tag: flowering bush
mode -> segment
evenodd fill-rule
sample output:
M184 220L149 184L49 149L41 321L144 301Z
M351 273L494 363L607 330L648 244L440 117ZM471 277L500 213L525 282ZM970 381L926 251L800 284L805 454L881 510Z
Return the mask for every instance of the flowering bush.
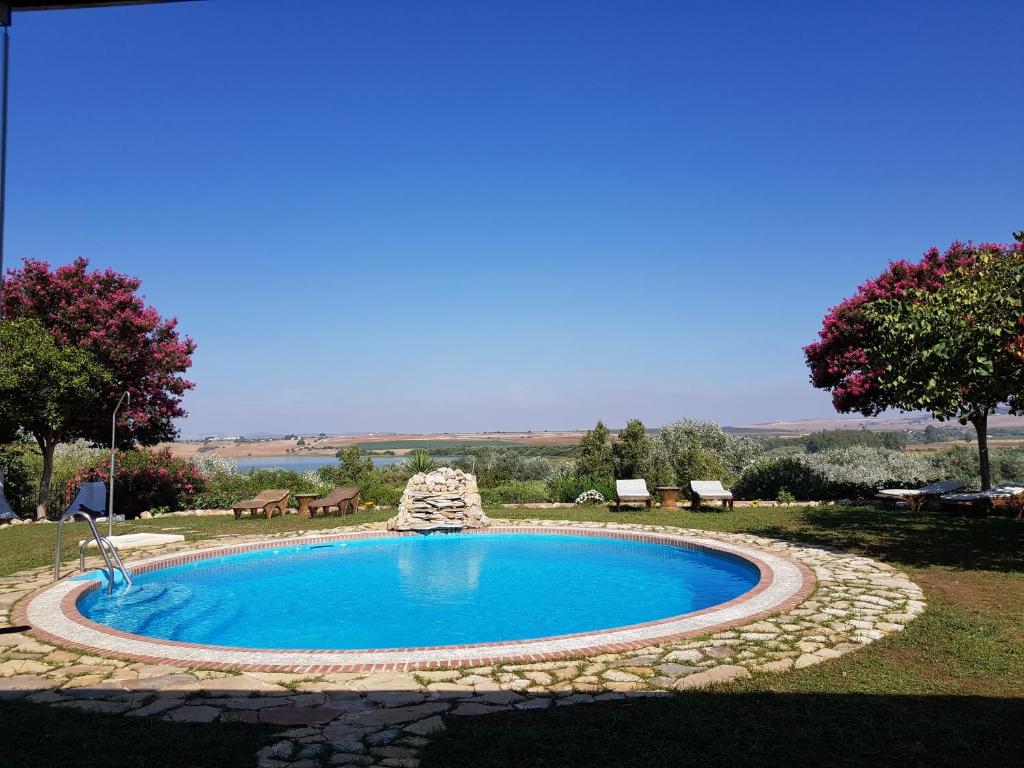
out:
M193 462L204 477L215 475L232 475L238 472L236 463L233 459L210 452L196 453L193 458Z
M127 517L134 517L143 511L159 508L174 510L182 509L188 506L196 495L203 490L204 481L197 466L191 460L172 456L168 449L158 451L148 450L119 451L116 456L114 500L116 514L123 514ZM81 483L92 481L109 482L109 456L88 466L80 467L73 478L68 481L65 488L68 498L72 498Z
M594 489L592 489L582 493L576 498L574 503L578 505L604 503L606 498L598 491Z

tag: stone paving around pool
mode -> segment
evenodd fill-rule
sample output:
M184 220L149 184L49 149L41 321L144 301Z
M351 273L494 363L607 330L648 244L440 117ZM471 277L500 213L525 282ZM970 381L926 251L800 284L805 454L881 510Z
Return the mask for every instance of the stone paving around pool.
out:
M806 565L816 577L816 589L793 609L724 631L683 641L655 644L621 653L608 653L533 663L514 663L455 669L328 673L232 672L107 658L42 642L25 632L0 633L0 700L24 699L53 706L134 717L157 717L180 722L263 722L285 727L276 742L260 750L256 760L264 768L316 768L339 765L417 766L419 752L432 735L445 729L444 717L474 716L511 709L528 710L637 697L661 696L761 673L774 673L807 667L842 655L900 629L925 608L922 592L906 575L881 562L830 549L745 535L655 526L524 520L495 520L495 524L550 528L579 527L695 536L766 551ZM41 568L0 579L0 627L10 627L12 607L23 597L52 581L51 569ZM160 548L158 554L269 539L281 540L308 534L295 532L273 536L233 536ZM383 529L382 522L317 534Z

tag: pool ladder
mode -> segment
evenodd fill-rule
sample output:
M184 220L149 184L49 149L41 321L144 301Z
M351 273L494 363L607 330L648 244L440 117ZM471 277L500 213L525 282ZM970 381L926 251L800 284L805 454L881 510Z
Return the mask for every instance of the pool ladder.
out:
M83 511L75 510L68 510L59 518L57 533L57 540L54 571L54 581L60 580L61 560L63 537L63 526L66 521L80 516L88 523L91 533L91 540L95 541L99 550L105 561L108 587L106 592L110 595L113 591L116 570L121 573L127 586L131 586L132 582L130 572L125 568L115 547L109 539L99 534L94 522L90 516ZM89 538L80 546L79 557L79 567L84 573L85 548L89 542Z

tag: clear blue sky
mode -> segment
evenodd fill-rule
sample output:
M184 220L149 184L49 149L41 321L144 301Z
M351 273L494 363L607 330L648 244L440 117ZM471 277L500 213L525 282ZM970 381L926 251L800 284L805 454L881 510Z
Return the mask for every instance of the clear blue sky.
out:
M134 8L19 14L14 21L8 258L35 256L61 264L78 256L143 277L146 298L198 341L184 432L554 429L639 417L654 426L686 415L728 424L829 414L829 399L809 387L800 347L814 338L824 312L888 263L955 239L1002 240L1023 226L1024 66L1020 44L1024 8L1018 0L999 2L531 2L323 0L221 0Z

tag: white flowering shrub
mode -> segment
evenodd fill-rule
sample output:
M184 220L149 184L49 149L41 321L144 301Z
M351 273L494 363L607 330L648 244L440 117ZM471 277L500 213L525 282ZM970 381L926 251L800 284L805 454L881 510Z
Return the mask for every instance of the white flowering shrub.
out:
M738 498L776 499L780 492L786 492L798 499L833 499L845 497L869 497L884 487L914 487L937 479L938 473L931 461L918 454L868 446L852 446L803 455L765 456L755 461L745 469L732 490Z
M206 477L212 475L232 475L237 473L237 466L234 460L211 452L196 453L193 458L193 462L203 476Z
M807 455L805 460L824 485L840 496L869 496L886 487L914 487L936 479L935 468L929 460L919 454L861 445L829 450Z
M575 500L575 504L579 505L591 503L589 504L604 503L606 498L598 491L594 489L590 489L580 494Z

